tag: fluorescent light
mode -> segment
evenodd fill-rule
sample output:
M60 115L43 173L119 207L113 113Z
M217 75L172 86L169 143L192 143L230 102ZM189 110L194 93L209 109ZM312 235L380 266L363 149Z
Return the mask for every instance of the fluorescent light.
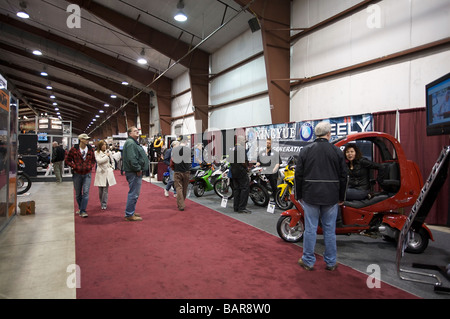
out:
M52 86L50 85L49 84L46 88L46 89L51 90L52 90Z
M174 17L175 20L181 22L183 22L187 20L187 17L181 9Z
M141 65L147 64L147 60L146 59L141 57L141 59L140 57L137 61L139 64L143 64Z
M110 105L106 103L104 105L105 107L109 107Z
M33 50L32 53L37 56L41 56L42 54L43 53L39 50Z
M24 10L17 12L16 15L21 18L23 19L27 19L29 18L29 14Z
M177 3L177 8L178 10L174 18L176 21L183 22L187 20L187 17L185 13L183 12L184 4L183 0L179 0L178 5Z
M43 70L40 74L42 75L40 76L48 76L48 73L44 71Z
M129 83L126 81L124 81L120 84L124 85L128 85Z
M111 94L111 98L115 99L116 98L118 97L114 94Z

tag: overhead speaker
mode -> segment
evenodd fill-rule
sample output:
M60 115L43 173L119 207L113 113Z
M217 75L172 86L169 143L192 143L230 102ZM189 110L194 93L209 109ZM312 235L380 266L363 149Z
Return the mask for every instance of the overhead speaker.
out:
M253 33L261 29L260 28L260 27L258 19L255 17L249 20L248 21L249 26L252 32Z

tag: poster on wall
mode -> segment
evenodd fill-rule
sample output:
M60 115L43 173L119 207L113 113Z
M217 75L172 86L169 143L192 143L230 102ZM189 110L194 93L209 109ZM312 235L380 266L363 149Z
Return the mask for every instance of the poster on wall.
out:
M251 162L257 160L257 154L265 150L267 138L271 138L272 142L272 148L279 153L283 163L286 163L289 157L298 155L302 147L315 140L314 127L323 120L308 121L288 123L250 127L246 129L248 157ZM362 132L368 132L373 131L373 116L369 114L351 116L326 119L331 123L332 131L332 136L331 141L347 135Z

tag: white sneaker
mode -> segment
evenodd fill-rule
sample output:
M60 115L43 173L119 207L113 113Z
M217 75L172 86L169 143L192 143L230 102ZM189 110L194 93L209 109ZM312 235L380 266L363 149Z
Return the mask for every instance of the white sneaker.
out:
M164 190L164 194L167 198L169 196L169 192L166 190Z

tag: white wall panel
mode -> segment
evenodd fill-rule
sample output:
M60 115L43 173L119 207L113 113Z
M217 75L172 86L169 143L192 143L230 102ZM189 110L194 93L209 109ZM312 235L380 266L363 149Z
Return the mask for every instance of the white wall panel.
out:
M450 36L450 0L412 0L412 25L411 46L413 47L448 37Z
M249 30L237 38L231 41L226 45L220 49L211 56L211 73L214 74L218 73L234 65L239 62L244 60L262 51L261 30L253 33Z
M271 124L271 117L268 97L267 97L253 99L253 100L213 110L210 114L209 128L224 129L235 128L267 124Z
M291 78L310 77L376 59L442 39L450 37L450 0L386 0L378 2L372 9L366 9L300 39L291 47ZM291 93L291 121L311 120L332 117L425 106L424 88L426 84L450 71L450 60L449 51L440 50L435 52L429 52L413 57L409 60L395 61L336 77L310 83ZM302 27L302 21L311 26L360 1L306 0L293 0L292 27Z
M267 84L264 59L265 58L261 57L238 68L226 73L210 82L210 104L215 105L241 98L267 90Z

